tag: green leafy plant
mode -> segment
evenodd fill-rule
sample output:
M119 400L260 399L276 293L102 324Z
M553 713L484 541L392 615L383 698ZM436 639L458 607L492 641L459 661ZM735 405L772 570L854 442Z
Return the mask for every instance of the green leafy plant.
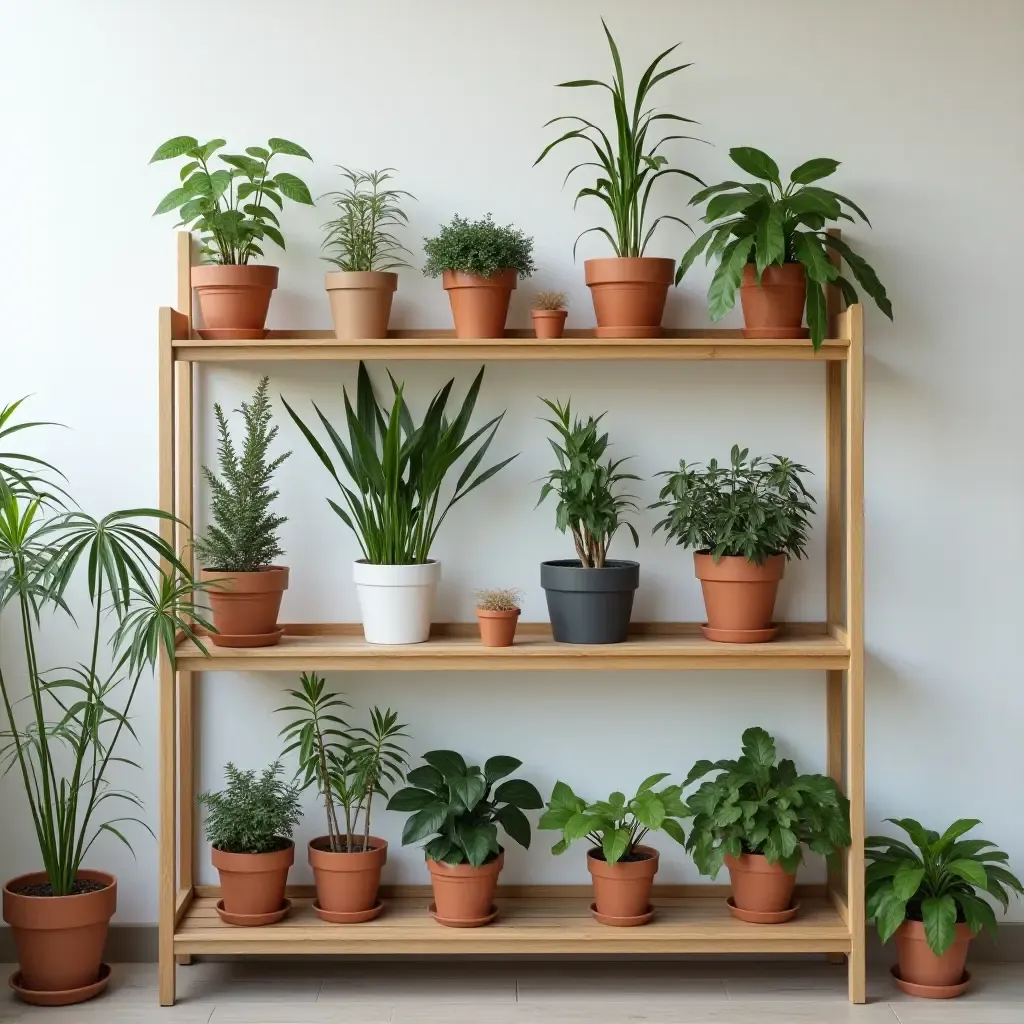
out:
M579 189L574 205L583 197L593 197L604 203L612 218L613 232L602 226L590 227L579 236L597 231L606 237L618 257L641 257L659 224L665 220L676 221L689 229L689 225L674 214L660 215L647 227L647 206L655 181L668 175L677 174L689 178L703 186L705 182L689 171L668 166L667 158L658 152L665 143L677 140L702 141L686 135L667 135L655 142L648 138L651 128L661 121L696 123L692 119L647 107L649 95L656 85L690 66L683 64L658 70L659 66L680 44L676 44L657 56L642 76L632 99L628 99L621 58L613 37L602 18L602 23L614 65L614 77L610 83L590 78L559 83L560 88L602 88L611 94L615 126L611 134L581 116L561 116L548 121L546 125L569 121L578 125L547 145L533 165L539 164L556 146L571 140L583 140L591 146L598 159L577 164L567 173L565 181L580 168L597 168L598 175L594 185Z
M565 405L542 398L543 403L553 412L555 418L545 420L558 434L559 440L549 438L559 466L549 472L541 489L537 507L553 492L557 495L556 525L560 532L571 534L582 568L602 568L605 564L609 546L620 526L625 525L637 547L639 542L635 527L622 519L625 513L638 510L634 495L615 492L623 481L641 479L634 474L622 472L620 468L626 459L602 461L609 445L608 433L599 433L598 427L605 414L583 420L578 416L572 417L570 400Z
M503 270L514 270L520 279L530 277L536 268L532 257L533 239L511 225L497 226L489 213L481 219L472 222L456 214L449 224L440 226L437 236L424 239L424 251L427 258L422 271L425 276L436 278L446 271L455 271L486 277Z
M710 552L716 564L722 556L739 556L760 566L770 556L784 552L789 557L803 558L814 500L799 476L809 471L785 457L748 457L748 450L732 446L729 467L720 466L714 459L705 467L680 460L679 470L659 472L668 479L652 508L668 508L670 513L654 527L653 533L665 530L666 539L701 552Z
M488 611L512 611L518 609L523 596L520 588L479 589L476 593L476 607L481 610Z
M286 402L284 406L342 492L348 510L328 498L331 508L356 536L365 559L372 564L421 564L429 560L430 548L450 508L513 461L514 455L478 473L476 472L504 416L504 412L466 436L485 372L481 367L455 417L450 422L445 414L455 379L451 380L433 396L421 423L417 426L403 396L403 389L389 373L393 394L390 406L378 403L366 367L359 363L355 410L343 389L349 438L348 445L315 403L315 409L353 485L343 483L326 449ZM445 477L475 445L448 501L442 504L440 496Z
M251 403L243 402L239 410L245 423L245 438L241 456L237 453L229 431L227 420L219 403L214 406L219 438L218 455L221 478L203 465L203 473L212 491L211 511L214 522L203 537L195 541L196 552L206 567L227 572L253 572L269 565L283 554L277 532L287 519L272 513L270 509L280 492L269 489L272 476L292 452L288 452L268 461L268 452L278 433L278 426L271 426L272 415L268 398L269 376L260 380Z
M44 494L52 489L52 483L41 474L55 473L62 476L49 462L27 453L12 451L0 451L0 503L5 503L12 495L27 496L41 496L39 488L43 487ZM0 443L5 448L10 443L9 438L22 431L55 424L37 421L17 421L15 417L25 397L0 408Z
M847 304L859 301L855 287L829 258L829 249L845 260L854 277L888 318L893 319L891 303L874 270L841 239L826 232L826 225L841 220L854 221L846 206L870 226L867 216L852 200L813 183L833 174L840 163L830 158L812 158L793 170L788 185L782 186L778 164L764 152L747 146L730 149L730 157L738 167L760 180L751 184L729 181L701 190L690 199L691 206L708 201L703 221L710 226L691 246L680 262L676 277L677 285L699 254L706 251L706 263L717 256L719 263L708 292L710 317L717 322L732 309L746 263L755 265L758 283L769 265L796 262L803 266L807 279L806 318L815 350L821 345L828 327L823 285L831 283L839 287Z
M908 834L916 850L903 841L885 836L870 836L865 841L867 858L866 881L867 914L874 919L881 940L886 943L905 920L922 921L930 950L940 956L954 943L956 922L965 922L975 936L985 927L994 938L997 925L992 907L979 893L986 893L1008 909L1010 892L1024 894L1020 881L1005 866L1009 856L989 840L960 838L982 822L977 819L958 819L941 834L924 828L914 818L887 819Z
M412 785L396 792L388 803L388 810L411 812L403 830L402 843L408 845L433 836L423 847L426 858L453 866L464 863L477 867L499 855L498 830L499 824L510 838L525 848L529 848L531 837L530 823L523 811L544 806L537 789L526 780L505 778L523 765L520 760L503 754L489 758L482 767L468 764L460 754L449 750L435 750L422 755L426 764L409 771L407 778ZM507 780L492 789L501 778Z
M565 308L567 303L567 297L565 292L557 291L541 291L536 294L532 302L531 308L539 310L561 310Z
M415 199L410 192L383 187L392 177L393 167L367 172L340 167L341 174L348 184L346 188L325 194L339 211L339 216L325 225L327 234L321 248L327 253L323 258L342 271L390 271L409 265L401 254L409 254L409 250L399 242L391 229L407 226L408 217L401 207L402 198Z
M690 810L682 800L682 786L670 785L658 791L653 788L667 777L669 773L658 773L647 778L640 785L635 796L628 800L622 792L613 792L607 800L591 803L575 794L567 784L558 780L538 825L541 829L561 831L563 836L552 848L552 853L560 855L576 840L585 838L598 850L601 857L609 864L638 859L640 855L636 850L650 831L663 831L680 844L685 844L685 832L679 820L690 816Z
M725 855L762 854L770 864L780 863L787 872L795 873L803 858L803 846L827 858L835 868L837 849L850 845L849 802L832 779L821 775L798 775L792 759L778 760L774 740L765 730L753 726L742 733L742 754L738 760L698 761L688 775L683 788L717 770L718 774L705 782L687 799L695 818L686 844L700 873L716 878Z
M306 205L314 205L308 188L297 176L288 172L269 175L269 164L275 155L289 155L312 160L305 148L285 139L271 138L266 147L248 146L244 154L222 154L217 158L228 167L211 170L208 161L227 143L218 138L201 145L194 137L180 135L159 146L149 163L180 158L186 161L180 171L180 186L165 195L153 213L158 215L177 210L180 218L179 225L200 232L200 254L209 263L228 265L247 265L253 258L265 255L260 244L267 238L282 249L286 247L278 217L270 203L282 210L284 198Z

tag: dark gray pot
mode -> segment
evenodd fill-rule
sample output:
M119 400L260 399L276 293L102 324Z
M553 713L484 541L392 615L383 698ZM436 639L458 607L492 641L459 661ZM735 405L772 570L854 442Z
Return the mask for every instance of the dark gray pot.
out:
M541 562L541 584L545 591L554 639L559 642L581 644L607 644L624 642L627 637L634 595L639 583L639 566L637 562L609 560L601 569L583 568L579 560L554 560Z

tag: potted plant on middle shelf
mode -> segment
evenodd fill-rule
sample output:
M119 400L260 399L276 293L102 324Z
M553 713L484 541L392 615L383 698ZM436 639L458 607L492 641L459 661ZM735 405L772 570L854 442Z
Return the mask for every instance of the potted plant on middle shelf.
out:
M680 460L679 469L657 474L668 478L653 508L668 508L668 515L654 527L654 533L664 528L667 539L694 550L695 574L701 581L708 621L701 629L708 640L733 643L756 643L771 640L777 632L772 620L777 591L788 557L803 558L813 501L800 476L807 468L780 456L748 458L748 450L733 446L728 468L713 460L705 467Z
M776 764L777 753L773 738L762 728L752 727L742 733L742 754L737 760L697 761L686 778L683 788L717 770L717 776L704 782L687 800L694 817L686 847L700 872L715 879L724 862L730 873L732 896L727 903L733 916L750 923L781 923L794 917L799 907L792 901L796 872L803 858L803 846L827 858L835 869L837 849L850 845L849 802L832 779L822 775L798 775L793 760L783 759Z
M489 647L507 647L513 645L518 619L521 613L519 605L522 598L522 592L516 588L498 588L477 591L475 612L477 616L483 645Z
M531 315L535 334L538 339L557 339L562 337L567 316L566 303L566 293L557 291L540 291L533 299L531 310Z

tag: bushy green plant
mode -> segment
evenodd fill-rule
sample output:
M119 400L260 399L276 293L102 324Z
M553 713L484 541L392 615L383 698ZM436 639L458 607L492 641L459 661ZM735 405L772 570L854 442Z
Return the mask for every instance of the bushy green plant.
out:
M456 214L449 224L440 226L438 235L424 239L424 251L427 258L422 271L425 276L436 278L446 271L453 271L486 277L503 270L514 270L520 279L530 277L536 268L532 256L534 240L512 225L497 226L490 213L473 222Z

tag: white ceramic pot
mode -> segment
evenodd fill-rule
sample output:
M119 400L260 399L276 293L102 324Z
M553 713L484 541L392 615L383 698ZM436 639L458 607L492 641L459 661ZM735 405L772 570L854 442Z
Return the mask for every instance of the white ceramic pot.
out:
M422 564L402 565L378 565L359 560L353 564L353 576L359 600L365 639L368 643L387 645L401 645L425 642L429 637L434 599L441 572L441 562L432 560Z

